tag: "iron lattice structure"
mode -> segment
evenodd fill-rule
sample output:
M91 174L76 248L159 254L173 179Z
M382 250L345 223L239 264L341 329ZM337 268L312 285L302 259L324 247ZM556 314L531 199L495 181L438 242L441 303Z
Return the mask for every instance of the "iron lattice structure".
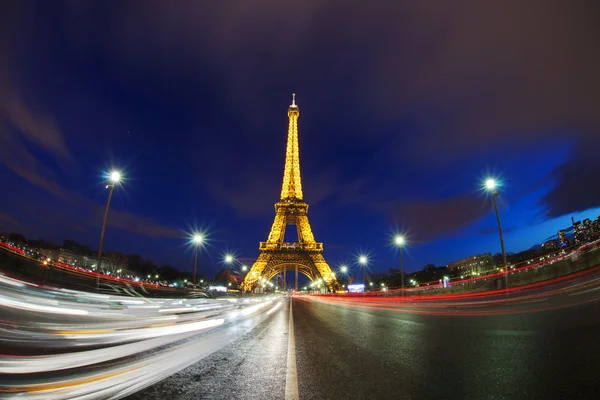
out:
M295 93L292 102L288 110L289 125L286 152L286 156L280 201L275 204L275 218L266 242L260 242L259 249L259 255L242 283L242 290L253 290L262 282L272 279L275 275L288 270L294 270L303 274L313 281L321 279L331 292L338 289L339 285L331 269L323 257L323 244L315 241L307 216L308 205L303 199L299 160L298 127L299 109L295 102ZM285 233L287 225L295 225L297 230L298 242L284 242Z

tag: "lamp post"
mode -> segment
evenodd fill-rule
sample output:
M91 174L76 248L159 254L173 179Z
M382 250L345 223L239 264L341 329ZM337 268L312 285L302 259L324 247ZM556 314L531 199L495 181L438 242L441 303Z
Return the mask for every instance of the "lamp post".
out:
M234 258L233 255L227 254L224 259L225 262L227 266L226 269L226 284L230 283L229 282L229 276L231 264L234 262Z
M507 262L502 228L496 198L500 193L496 190L497 184L494 179L487 179L485 183L486 189L491 193L494 207L496 215L499 232L502 254L502 260L503 266L505 273L505 286L508 290L508 275Z
M347 285L348 281L348 266L344 264L340 266L339 269L340 274L344 277L343 280ZM342 288L344 288L344 284L342 284Z
M109 190L109 194L105 210L100 239L98 253L98 258L96 271L97 275L97 291L99 288L99 276L102 260L102 251L105 232L109 209L110 204L115 185L121 180L121 174L117 171L111 171L109 178L110 183L105 187Z
M361 255L358 259L359 264L361 265L362 271L363 284L365 289L364 291L366 291L366 286L367 288L366 281L365 268L368 262L367 256Z
M399 235L397 235L394 240L395 244L399 247L399 262L401 278L401 291L403 298L404 296L404 282L403 261L403 246L405 242L405 240L403 236Z
M196 282L197 260L199 247L203 242L204 241L204 237L203 236L199 234L195 234L192 240L195 245L194 266L192 282L195 286Z

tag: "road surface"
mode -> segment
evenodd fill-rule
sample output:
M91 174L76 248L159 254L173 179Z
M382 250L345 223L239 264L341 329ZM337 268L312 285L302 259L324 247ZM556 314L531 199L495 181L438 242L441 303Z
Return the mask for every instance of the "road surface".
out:
M542 285L533 285L508 294L500 292L420 298L323 296L272 296L230 299L147 299L43 289L0 276L0 346L5 357L0 357L0 397L42 399L78 398L181 399L488 399L597 399L600 387L600 270L594 270Z
M588 281L579 288L563 285L520 293L510 300L482 298L441 302L401 302L354 299L348 302L324 297L295 296L292 300L298 394L300 399L537 399L561 398L596 399L600 391L600 289L597 281ZM289 320L289 302L259 328L241 337L226 348L154 386L136 394L133 399L285 399Z

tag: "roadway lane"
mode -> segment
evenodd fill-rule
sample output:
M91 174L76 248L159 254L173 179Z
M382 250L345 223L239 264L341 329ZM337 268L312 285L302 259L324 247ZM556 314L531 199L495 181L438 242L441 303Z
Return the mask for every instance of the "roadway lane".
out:
M537 399L562 398L598 399L600 391L600 304L597 300L598 290L560 295L523 304L504 306L501 314L458 316L453 308L443 312L436 308L436 315L418 314L406 310L407 304L383 308L373 305L364 308L361 302L345 303L312 297L295 297L293 303L300 399L352 398L357 399ZM578 298L577 304L568 308L555 308L567 302L573 303L573 298ZM546 307L553 310L532 312Z
M195 364L148 388L128 397L132 400L165 399L189 400L204 399L283 399L285 394L286 362L288 343L289 302L285 301L261 323L255 327L249 324L241 324L228 333L232 339L225 347Z
M294 336L290 335L290 300L275 295L215 299L146 299L41 288L0 276L0 355L0 373L5 374L0 386L1 398L70 399L75 398L104 399L130 395L129 399L294 399L293 383L298 381L299 399L349 398L354 399L495 399L600 398L600 271L510 293L473 293L469 295L407 298L334 296L298 296L291 298Z

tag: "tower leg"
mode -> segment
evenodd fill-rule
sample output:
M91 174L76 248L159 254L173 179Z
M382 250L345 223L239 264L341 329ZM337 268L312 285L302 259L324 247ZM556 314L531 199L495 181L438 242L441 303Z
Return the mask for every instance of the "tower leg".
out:
M298 265L296 265L295 268L295 291L298 292Z

